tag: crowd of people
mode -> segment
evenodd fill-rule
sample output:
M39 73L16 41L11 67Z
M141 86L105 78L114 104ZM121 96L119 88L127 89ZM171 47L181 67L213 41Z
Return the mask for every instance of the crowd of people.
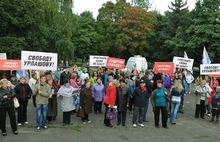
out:
M5 124L7 111L9 116L12 130L14 134L18 134L18 130L17 126L24 124L28 124L28 117L27 113L28 101L32 97L33 104L36 109L36 127L38 132L42 128L47 129L47 124L52 124L58 114L58 101L60 101L60 107L63 114L63 126L70 125L74 125L71 121L71 114L79 108L84 110L84 114L81 118L83 124L92 123L88 115L93 112L96 114L104 114L104 122L106 127L113 127L111 120L106 117L108 110L117 106L117 125L126 126L127 109L130 115L133 115L132 120L132 125L135 129L137 126L144 127L144 122L148 122L147 117L149 102L152 104L154 115L154 121L156 129L160 127L160 111L162 116L162 127L168 129L167 122L169 117L171 124L175 125L178 112L184 114L184 95L194 92L196 101L195 118L204 118L206 111L208 116L212 116L210 122L219 123L220 99L220 88L219 83L216 77L202 76L199 76L195 81L195 88L192 88L194 79L192 71L177 69L175 73L159 73L148 70L137 71L134 65L131 70L127 67L121 70L117 69L98 68L90 74L88 66L82 70L75 64L70 70L70 64L61 62L57 71L28 71L30 79L27 83L24 77L17 78L13 73L9 79L3 74L1 78L0 85L0 126L3 136L7 136ZM15 96L18 100L20 105L15 111L14 104L14 100ZM104 103L104 113L102 109ZM15 116L17 110L17 118Z

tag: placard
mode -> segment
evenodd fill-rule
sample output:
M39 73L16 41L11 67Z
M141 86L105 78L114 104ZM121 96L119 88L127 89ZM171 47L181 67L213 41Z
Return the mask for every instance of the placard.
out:
M108 56L99 56L91 55L90 58L89 63L90 61L90 66L97 66L106 67L106 63Z
M154 65L154 71L160 73L174 73L174 63L172 62L155 62Z
M173 59L174 64L175 68L190 69L194 68L193 67L193 65L194 59L187 58L177 57L174 56Z
M200 75L213 75L220 74L220 64L201 64L200 67Z
M20 70L21 68L21 60L0 60L0 70Z
M125 61L125 59L115 58L108 57L106 64L106 68L111 68L120 69L124 69Z
M7 57L6 53L0 53L0 60L6 60L7 58Z
M21 51L21 64L22 69L40 70L57 70L57 53L38 52L26 51Z

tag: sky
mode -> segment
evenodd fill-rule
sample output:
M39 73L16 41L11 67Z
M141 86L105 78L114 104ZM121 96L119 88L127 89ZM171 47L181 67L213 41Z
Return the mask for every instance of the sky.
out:
M115 3L116 0L74 0L74 7L73 9L74 13L80 14L81 13L86 10L92 11L93 13L94 18L96 18L98 14L98 9L101 8L102 4L108 2L106 1L111 1ZM157 9L162 15L164 12L164 11L168 10L168 5L171 5L171 1L175 1L173 0L150 0L151 3L153 3L152 8L153 9ZM188 0L188 5L190 10L192 10L195 6L195 4L196 0ZM131 0L127 0L127 2L131 2Z

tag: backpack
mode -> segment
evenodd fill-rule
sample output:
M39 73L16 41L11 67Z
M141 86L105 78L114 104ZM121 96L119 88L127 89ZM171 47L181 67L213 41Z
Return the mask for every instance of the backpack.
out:
M171 77L167 75L165 75L164 80L164 87L166 88L170 88L171 86Z

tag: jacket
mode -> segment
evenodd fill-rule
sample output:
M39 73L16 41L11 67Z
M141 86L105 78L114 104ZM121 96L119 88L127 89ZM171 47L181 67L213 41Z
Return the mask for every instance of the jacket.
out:
M172 102L172 98L173 96L178 97L182 97L184 94L184 90L183 90L179 93L177 89L178 88L172 88L170 98Z
M216 108L220 109L220 105L217 104L220 103L220 92L216 92L212 97L212 107L213 109Z
M103 84L101 84L95 83L92 88L92 93L94 97L94 101L99 102L103 101L103 99L105 95L105 88Z
M115 85L111 85L107 84L106 87L106 95L104 99L104 103L109 105L113 105L111 106L115 105L116 101L117 92L116 91L116 86Z
M146 84L147 92L147 96L145 97L150 98L152 91L153 87L153 83L151 82L147 76L145 76L141 78L142 81L143 79Z
M129 94L130 98L133 98L133 95L135 88L136 90L136 86L134 84L130 86L129 89Z
M64 85L64 81L66 80L70 80L71 76L71 73L68 72L67 74L65 71L61 73L60 78L60 85Z
M32 91L29 85L25 83L26 84L19 83L14 89L15 94L18 100L21 101L28 101L29 98L30 100L32 93Z
M142 91L140 87L137 87L134 91L133 96L134 102L134 106L139 107L145 107L146 106L146 102L147 90L143 92Z
M36 104L48 104L48 100L50 96L51 92L51 89L49 85L45 83L46 84L40 84L40 88L41 94L38 93L38 88L39 84L36 84L33 91L33 95L36 96Z
M1 87L0 88L0 108L3 108L14 107L14 104L13 99L15 96L14 90L9 87L8 88L7 90L6 90ZM7 97L9 98L4 98L5 95L9 96Z
M119 87L117 87L117 92L116 103L118 112L125 112L127 110L127 106L126 105L128 104L129 100L128 88L125 86L123 88Z
M198 91L196 90L201 90L201 86L197 86L196 89L195 93L196 97L195 103L199 105L200 105L201 95L202 94ZM208 99L210 96L208 92L209 92L209 91L208 87L205 86L206 93L205 94L205 105L209 104L208 103Z
M153 111L155 111L156 99L157 89L153 91L152 94L151 98L151 102L153 109ZM165 97L166 101L166 107L168 111L168 102L170 102L170 93L165 87L164 89L164 93ZM166 91L167 93L166 95L165 93Z
M80 105L84 110L85 114L93 113L92 112L92 106L93 102L92 97L92 91L89 87L89 89L85 87L81 90L80 95Z

